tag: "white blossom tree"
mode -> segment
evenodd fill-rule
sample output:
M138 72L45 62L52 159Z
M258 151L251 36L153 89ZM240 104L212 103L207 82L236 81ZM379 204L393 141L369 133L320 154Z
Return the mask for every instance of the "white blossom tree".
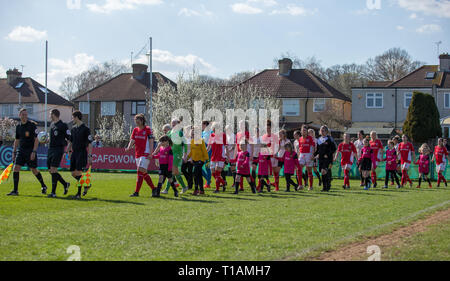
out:
M0 118L0 137L4 138L2 139L4 140L8 140L10 141L14 139L14 132L13 130L17 123L16 121L7 117L3 118Z
M100 117L97 119L99 128L96 133L102 138L103 145L107 147L123 147L129 140L132 132L132 128L125 119L125 117L120 115L116 115L112 117Z

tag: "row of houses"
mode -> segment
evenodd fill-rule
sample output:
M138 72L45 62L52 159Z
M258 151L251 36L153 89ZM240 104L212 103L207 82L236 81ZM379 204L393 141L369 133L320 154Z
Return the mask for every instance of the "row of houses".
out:
M341 123L334 126L334 130L342 132L347 131L353 134L360 130L377 130L387 135L401 129L414 91L419 91L433 95L440 113L445 137L450 137L450 57L447 53L439 57L441 65L425 65L396 81L369 82L367 86L353 88L351 98L334 88L311 71L304 69L293 69L291 59L280 60L278 69L265 69L239 85L251 85L265 88L282 101L280 126L290 130L298 128L305 123L313 127L319 127L323 119L323 115L331 110L333 114ZM70 101L65 99L50 89L48 91L48 109L58 108L61 112L63 120L69 121L72 110L79 109L85 116L85 122L95 129L99 129L98 120L102 117L121 115L130 125L136 114L145 112L145 96L149 83L150 76L147 65L134 64L132 73L121 74ZM6 79L0 79L0 117L17 118L17 109L23 107L27 108L32 119L42 127L48 115L44 111L45 88L32 78L23 78L18 69L8 70ZM153 90L156 95L160 86L166 83L176 87L176 83L159 72L152 73ZM347 128L348 124L352 124L351 128Z

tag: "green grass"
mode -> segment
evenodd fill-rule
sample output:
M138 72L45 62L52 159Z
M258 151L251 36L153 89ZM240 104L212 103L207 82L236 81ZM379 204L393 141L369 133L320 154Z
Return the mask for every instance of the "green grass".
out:
M4 195L12 189L12 181L0 186L0 260L65 260L70 256L65 251L71 244L80 246L82 260L262 260L303 259L314 252L333 248L343 242L353 241L358 238L351 235L361 232L365 234L378 234L388 229L372 229L377 226L400 219L431 206L450 200L450 188L414 189L362 190L357 182L352 182L353 189L347 192L341 189L342 181L336 179L331 193L321 193L318 187L313 192L281 193L254 195L247 191L237 196L228 193L216 195L210 189L205 197L195 197L189 194L175 200L172 192L160 199L150 199L151 191L144 186L140 198L128 198L134 190L135 174L93 174L94 187L84 201L77 201L62 196L62 186L58 187L59 199L49 199L41 195L39 184L29 172L21 172L20 197L9 198ZM43 178L50 186L50 176L46 173ZM73 195L76 189L72 187L69 194ZM69 179L69 173L63 173L64 178Z
M447 222L429 227L426 232L417 234L409 238L403 243L388 250L381 259L384 259L394 261L450 261L450 221Z

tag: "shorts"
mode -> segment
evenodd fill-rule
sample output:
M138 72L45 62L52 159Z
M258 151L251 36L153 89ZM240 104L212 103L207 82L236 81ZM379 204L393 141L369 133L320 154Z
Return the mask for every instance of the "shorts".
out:
M225 166L225 162L221 161L212 161L211 160L210 165L211 170L214 170L218 168L223 169Z
M372 162L372 169L376 169L378 166L378 161L376 160Z
M410 163L403 163L401 166L401 170L409 170L410 166Z
M314 160L312 153L301 153L299 159L299 163L301 166L312 167L313 167L314 163L313 159Z
M174 153L173 156L173 167L181 168L179 167L181 167L183 162L182 155L183 154Z
M271 157L271 162L272 168L277 167L278 167L279 162L277 158L275 157Z
M30 160L31 155L32 151L24 151L19 150L16 157L15 164L16 165L21 166L25 166L25 165L29 168L33 169L37 168L37 153L34 160Z
M85 150L81 151L74 151L71 156L70 161L70 171L84 171L86 168L88 160L87 157L88 159L87 151Z
M142 157L136 158L136 163L137 169L144 168L142 169L148 170L149 165L151 160L147 159L148 158L144 156Z
M238 176L248 178L250 177L250 174L247 174L237 173Z
M354 163L341 163L341 166L343 170L350 170L352 168L353 164Z
M172 171L169 171L169 165L167 164L160 164L159 174L160 176L164 176L168 178L168 179L172 178Z
M360 163L360 167L362 171L371 171L372 169L372 160L369 158L363 158L361 162Z
M446 165L444 161L443 163L442 163L438 165L436 163L436 170L438 173L441 172L445 171L446 167Z
M61 163L62 158L64 154L64 148L62 147L57 147L53 148L49 148L48 152L47 161L47 166L50 170L51 167L54 167L59 168Z
M328 159L319 159L319 169L322 170L328 170L330 165L331 164L333 164L331 163L333 162Z

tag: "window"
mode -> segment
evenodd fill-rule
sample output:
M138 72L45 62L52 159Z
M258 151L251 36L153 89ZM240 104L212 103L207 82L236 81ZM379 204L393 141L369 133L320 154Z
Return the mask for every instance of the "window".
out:
M39 87L39 88L44 94L47 93L48 93L48 88L47 91L45 87Z
M16 116L18 111L16 106L12 104L6 104L2 105L2 112L1 112L3 117L12 117Z
M116 102L101 102L101 115L104 116L114 116L116 113Z
M146 106L146 102L144 101L140 101L138 102L132 102L131 114L134 115L141 114L145 114Z
M29 115L33 115L34 113L34 109L33 104L26 104L22 107L26 109Z
M16 86L16 87L14 88L19 89L24 85L24 82L19 82Z
M435 72L427 72L426 75L426 79L434 79L436 74Z
M366 98L366 108L383 108L383 93L367 93Z
M299 116L300 114L300 107L299 100L291 99L285 99L287 100L283 100L283 116Z
M325 107L326 101L325 99L315 99L314 102L314 107L313 111L316 112L321 112L325 111Z
M444 93L444 108L449 109L450 107L450 93Z
M409 108L409 106L411 102L413 94L409 92L410 93L404 93L404 107L405 109Z
M79 109L82 114L90 114L90 106L89 102L80 102L79 105Z

